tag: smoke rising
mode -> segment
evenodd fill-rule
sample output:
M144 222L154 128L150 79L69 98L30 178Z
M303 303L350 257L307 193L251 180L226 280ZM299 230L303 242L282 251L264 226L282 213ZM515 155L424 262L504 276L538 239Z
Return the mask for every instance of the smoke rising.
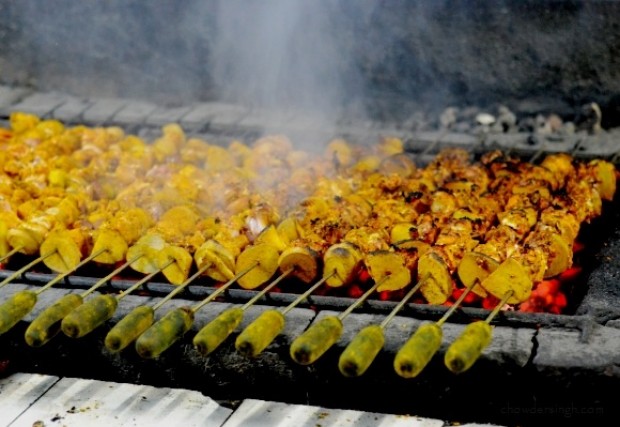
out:
M310 110L326 118L338 117L342 110L351 108L357 98L363 94L363 86L359 68L355 63L353 55L350 28L346 28L340 18L342 11L336 2L295 0L251 1L236 0L230 1L220 0L217 9L212 57L214 86L219 98L256 107L267 107L286 111L292 107Z

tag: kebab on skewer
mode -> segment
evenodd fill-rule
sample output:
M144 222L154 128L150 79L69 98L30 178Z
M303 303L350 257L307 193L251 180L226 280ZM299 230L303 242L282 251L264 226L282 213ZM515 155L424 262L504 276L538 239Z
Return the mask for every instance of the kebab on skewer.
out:
M451 313L450 310L440 321L422 325L398 353L395 359L394 366L399 375L409 378L418 374L437 350L441 342L441 325ZM466 287L466 292L476 289L482 289L478 285L500 265L497 261L479 252L469 252L464 255L458 267L460 280ZM497 229L504 231L495 234L498 236L515 233L504 224L510 224L525 233L529 228L526 214L519 210L515 216L514 206L515 198L510 198L508 204L509 209L498 216L502 224ZM542 164L550 166L563 162L566 167L565 158L561 156L548 156ZM546 274L558 274L552 270L565 267L558 267L568 258L564 257L564 261L557 261L563 257L556 257L553 265L549 264ZM513 186L511 192L523 195L523 179L519 185ZM566 175L559 171L555 173L558 182L562 182ZM543 220L538 224L544 224L548 221ZM462 294L459 303L464 299ZM553 171L553 167L549 167L549 171ZM562 251L561 245L558 251Z
M510 256L480 284L500 301L494 311L483 321L475 322L467 326L460 337L450 346L445 356L445 364L452 372L459 373L470 368L491 340L492 330L490 323L505 303L517 303L525 301L529 295L533 282L540 277L540 269L522 263L518 257ZM580 168L576 174L568 173L566 186L569 200L589 203L575 204L571 203L565 213L568 218L572 214L583 221L589 221L600 213L600 203L602 193L607 201L612 199L615 192L615 170L609 163L594 162ZM554 254L554 248L560 247L558 242L566 239L570 236L576 237L578 231L562 222L556 222L557 232L550 231L552 224L543 224L528 236L531 251L542 250L546 257L542 275L552 276L559 273L557 265L569 263L562 254ZM592 186L581 185L587 177L591 177L596 176ZM527 259L527 255L520 258ZM587 195L586 201L582 198ZM557 198L553 201L558 202Z
M349 238L357 242L369 252L365 262L375 271L376 276L382 275L387 283L391 279L395 279L392 284L388 284L387 289L396 289L406 286L409 282L409 271L403 267L403 259L397 254L378 249L387 247L382 237L377 237L390 222L377 214L376 219L376 229L357 229L353 227ZM334 271L340 273L339 275L329 273L332 286L342 286L350 277L354 270L354 266L359 264L362 258L359 248L349 242L343 243L335 243L325 252L324 274L331 272L330 261L334 267ZM242 333L237 342L238 347L245 348L250 355L255 355L263 349L279 332L284 325L281 313L274 314L270 311L260 317L265 317L265 325L259 321L249 327L249 331ZM401 167L407 163L400 159L397 164L400 170L411 171L411 167ZM389 270L393 273L400 270L402 274L391 274L386 275L378 272ZM393 204L394 200L390 200L391 206L397 212L403 208ZM401 238L410 240L409 231L411 226L407 224L406 231L407 236ZM270 331L267 338L258 336L260 332ZM375 194L376 205L380 205L381 201ZM432 179L427 181L426 186L433 186ZM408 263L414 263L413 257L408 256ZM420 198L422 193L418 191L412 192ZM285 311L289 310L295 305L291 304ZM383 205L378 208L383 209L387 206ZM400 216L400 222L406 219ZM411 212L411 208L404 210ZM404 233L395 233L399 236ZM302 300L298 298L297 303ZM436 210L441 211L436 206ZM269 327L266 323L271 323Z
M342 373L348 376L357 376L365 372L383 346L384 341L383 330L409 299L421 288L426 298L434 303L444 303L452 289L451 275L464 255L479 243L479 239L493 223L497 214L502 207L495 198L486 191L487 183L486 172L472 168L468 176L471 181L455 181L447 183L445 187L450 193L443 196L435 206L435 211L446 211L450 218L439 230L433 243L427 236L422 235L429 243L418 240L410 240L412 231L418 233L415 226L407 224L399 224L391 230L394 244L408 244L423 252L417 264L418 282L405 296L380 325L372 325L362 330L351 342L340 357L339 366ZM469 200L469 206L459 206L456 201ZM426 289L429 281L435 286ZM480 287L476 292L486 294Z
M167 211L160 220L152 233L142 238L140 242L129 249L127 258L132 260L129 264L139 271L150 274L157 264L171 283L178 284L186 279L191 265L191 257L188 252L181 247L168 244L166 240L185 246L196 245L204 240L191 234L195 227L195 214L188 206L175 206ZM102 295L92 300L90 304L73 311L71 316L63 321L67 333L72 336L80 336L98 324L101 318L108 317L115 309L117 300L110 296ZM184 137L177 127L164 127L164 138L157 140L162 147L175 147ZM148 222L138 219L135 227L124 227L128 230L140 230L135 238L126 238L131 244L141 233ZM113 236L114 231L103 230L94 247L101 246L100 242L108 242ZM124 191L117 197L125 202L132 198L131 191ZM92 321L87 324L80 319L84 318L84 314L92 314L96 312L97 316L88 316ZM119 222L126 222L135 215L125 215L120 216ZM143 145L139 141L131 140L131 145ZM186 175L187 171L181 168L180 175ZM148 252L150 256L143 256L143 252ZM91 293L95 288L91 288L86 292ZM171 257L175 262L167 262ZM210 163L216 160L209 158ZM70 329L69 324L74 325ZM173 137L165 138L168 135Z
M234 281L232 275L234 258L253 238L253 234L263 229L278 217L270 208L265 209L265 203L257 204L256 209L247 209L239 214L233 216L229 222L223 227L217 227L217 231L212 233L212 238L208 240L195 251L194 258L198 269L218 281L229 280L229 284L243 277L254 269L259 270L259 275L255 275L254 281L261 275L266 274L254 265L247 268L245 272L237 274ZM148 355L155 355L164 350L160 345L165 342L171 343L178 338L180 334L172 334L171 340L165 339L156 340L154 344L148 340L148 336L135 345L141 349L141 354ZM187 318L192 310L185 310L183 314L179 312L177 316ZM242 224L246 228L247 238L240 230ZM110 343L117 349L117 339L111 339ZM269 148L269 144L265 141L262 145L263 149ZM151 345L156 345L158 349L145 348ZM262 253L259 257L265 258L267 252ZM132 322L123 322L123 327ZM171 315L165 318L170 319L175 316ZM251 251L247 252L252 259ZM178 321L176 326L182 326ZM149 322L142 322L143 326ZM181 322L185 325L189 322ZM147 340L149 345L144 344Z
M423 324L401 349L396 356L394 363L395 370L403 377L410 378L417 375L424 367L439 347L442 338L441 325L453 311L449 311L439 322ZM507 210L499 214L500 225L491 229L487 234L487 242L478 246L475 250L485 247L489 248L508 247L507 242L513 242L512 247L516 247L518 236L527 233L533 222L529 220L527 212L523 210L515 210L515 200L513 196L508 200ZM457 269L462 282L466 287L466 293L476 288L480 289L479 284L500 265L495 258L483 255L483 251L465 253ZM510 187L504 187L504 192L523 194L523 184ZM547 157L547 163L553 163L555 157ZM561 178L562 173L556 173L556 178ZM492 242L495 237L495 242L489 243L489 235ZM521 179L521 183L530 179L526 178L525 180ZM459 303L464 299L462 294ZM527 209L531 208L528 202ZM507 240L505 236L511 236Z
M250 246L246 247L238 256L235 266L236 271L248 271L239 277L238 282L241 287L248 289L253 289L261 285L271 278L280 265L282 274L267 286L252 300L252 304L263 294L274 286L285 277L297 270L298 274L308 275L308 270L313 270L312 264L315 262L309 248L292 247L280 257L280 253L286 249L285 241L289 241L297 237L297 225L289 218L278 225L282 237L273 225L265 227ZM195 337L194 344L206 354L212 351L231 333L241 320L243 313L251 304L246 304L242 307L233 307L205 326ZM174 340L154 340L149 333L144 339L140 338L136 344L139 353L149 357L157 356L164 348L159 345L164 342L170 343ZM189 312L193 313L203 305L201 303L193 309L184 311L185 315ZM214 245L210 245L208 253L213 251ZM167 315L166 320L162 319L162 324L169 320ZM184 315L177 309L179 316ZM228 259L232 264L232 255ZM288 263L288 268L281 268ZM154 325L155 330L161 325ZM172 322L178 325L182 323ZM319 187L318 193L322 192Z
M303 211L298 220L291 217L281 224L289 247L283 251L278 262L281 271L287 271L293 267L293 272L303 283L310 283L317 275L318 264L317 260L322 258L324 266L322 279L281 312L277 310L269 310L261 314L238 338L236 342L237 349L249 356L257 356L281 331L285 323L284 315L325 282L334 287L343 286L352 280L361 261L361 255L357 247L350 243L340 243L341 238L352 231L361 223L368 221L372 212L372 205L364 198L368 196L368 190L362 189L357 193L351 193L352 189L341 181L336 184L324 186L312 197L302 203ZM351 160L351 150L343 140L335 140L328 148L338 164L349 164ZM403 175L408 175L415 169L415 165L409 160L402 159L393 165L386 166L394 173L396 166ZM386 152L390 154L394 151L399 152L400 141L391 140L387 142ZM362 170L369 166L357 164L353 169ZM403 279L408 283L408 275Z
M138 208L132 208L117 212L98 230L93 233L94 243L89 255L78 264L83 265L91 261L101 265L114 265L124 260L129 244L133 243L144 229L151 223L151 219L146 212ZM25 341L32 346L40 346L46 343L60 331L60 323L66 316L84 303L84 298L107 281L99 281L96 285L81 294L73 293L67 294L45 309L31 323L25 332ZM114 302L106 300L101 301L108 311L116 308ZM68 252L66 242L60 241L57 245L61 254ZM114 275L118 273L128 266L125 264L115 270ZM77 255L75 261L80 261Z
M192 209L186 206L179 206L169 209L151 229L147 231L127 251L127 264L136 270L151 277L159 272L163 273L169 283L179 286L189 284L188 278L192 263L191 249L185 249L189 245L188 238L195 242L194 230L197 225L204 221ZM63 330L67 335L74 337L80 337L91 331L114 314L119 300L127 294L125 292L119 295L99 295L80 307L72 311L62 322ZM147 310L154 319L154 311L139 307L133 311L139 312L142 320ZM211 266L203 263L196 266L203 275ZM140 332L133 331L133 335ZM128 317L135 316L130 313Z
M225 247L216 241L206 243L204 250L196 253L197 265L203 264L204 259L213 264L205 266L210 269L216 268L213 273L229 277L233 268L237 273L235 277L240 286L247 289L257 288L270 279L278 268L287 265L280 276L269 284L256 296L242 307L234 307L226 311L200 330L194 340L194 344L205 355L214 350L238 325L242 318L244 311L280 281L297 269L293 264L297 264L297 268L301 275L308 274L308 266L301 267L303 271L299 270L300 263L313 262L312 255L307 259L308 252L294 249L280 256L286 247L285 242L298 237L298 226L291 217L280 223L277 228L272 224L261 224L262 229L250 245L245 248L237 257L236 262L231 254L227 256ZM206 300L192 308L181 308L169 313L137 339L136 346L138 353L144 357L156 357L177 339L185 333L193 322L193 314L213 298L209 296ZM161 338L159 330L176 331ZM177 321L180 317L185 318L183 322ZM170 329L172 324L180 327Z
M294 342L291 348L291 355L298 362L304 364L311 363L338 339L342 330L341 319L335 316L321 320L314 329L310 329ZM417 258L417 270L424 273L424 278L420 281L426 298L434 303L440 303L446 300L451 289L451 278L444 261L437 253L429 251ZM397 290L404 287L410 283L408 268L399 270L399 264L404 266L405 262L391 261L387 259L397 254L380 251L372 253L366 262L369 267L369 272L374 275L375 285L379 281L387 282L392 278L400 276L400 286L388 290ZM434 192L431 207L432 215L430 219L438 225L444 224L457 207L454 197L449 193L441 191ZM444 157L450 165L451 175L459 176L457 171L465 164L466 157L457 151L444 153ZM428 171L442 177L443 168L439 166ZM485 186L486 183L485 171L481 170L482 177L478 177ZM429 216L422 216L423 220L429 223ZM457 224L451 224L454 228L453 233L458 230ZM448 183L447 177L442 179L444 185ZM373 239L360 239L367 243ZM321 342L319 335L324 335ZM341 316L348 315L345 311ZM470 191L475 186L469 186ZM377 287L381 291L381 284ZM402 274L396 273L403 270ZM423 247L418 244L417 248ZM425 237L430 240L430 236Z

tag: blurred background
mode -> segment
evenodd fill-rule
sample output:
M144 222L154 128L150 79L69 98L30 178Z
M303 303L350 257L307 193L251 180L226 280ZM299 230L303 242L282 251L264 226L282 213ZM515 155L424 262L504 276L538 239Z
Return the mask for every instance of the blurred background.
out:
M327 117L346 113L372 118L408 116L414 109L441 110L449 106L503 104L520 111L552 110L561 114L591 101L601 104L605 126L618 124L620 81L620 3L603 1L440 1L370 0L349 1L327 0L161 0L153 3L136 0L81 1L5 0L0 2L0 84L27 87L42 91L59 91L84 97L128 97L171 105L181 105L196 101L217 100L256 107L301 108L322 112Z

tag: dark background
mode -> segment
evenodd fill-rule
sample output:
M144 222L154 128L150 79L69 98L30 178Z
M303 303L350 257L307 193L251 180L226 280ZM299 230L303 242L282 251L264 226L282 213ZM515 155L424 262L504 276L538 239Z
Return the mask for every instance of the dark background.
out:
M262 106L313 108L331 114L346 109L366 115L393 103L395 111L410 103L438 110L449 105L485 105L501 102L510 106L525 102L572 108L594 100L608 111L615 109L620 88L620 4L616 2L530 1L346 1L170 0L147 2L136 0L83 1L61 0L4 1L0 2L0 84L26 86L43 91L60 91L81 96L128 97L172 105L209 100L216 100Z

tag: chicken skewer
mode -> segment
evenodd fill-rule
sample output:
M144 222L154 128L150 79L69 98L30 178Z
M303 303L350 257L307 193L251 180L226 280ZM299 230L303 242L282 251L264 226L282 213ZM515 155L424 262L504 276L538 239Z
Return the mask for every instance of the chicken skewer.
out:
M47 289L60 281L78 268L92 261L103 263L112 264L122 259L127 249L127 243L118 233L112 230L101 230L90 255L80 262L80 249L71 237L66 235L72 231L51 231L41 245L41 251L46 253L20 269L0 283L0 287L10 282L40 262L45 262L51 269L64 272L49 283L42 289ZM60 305L67 309L72 306L66 300ZM68 297L74 303L79 302L73 297Z
M58 208L46 210L43 214L34 217L27 221L23 222L16 228L10 229L7 234L7 240L12 249L27 255L32 255L38 252L40 256L0 282L0 287L6 285L37 264L43 262L53 270L59 269L61 272L69 268L70 264L75 264L75 258L79 263L80 249L66 233L70 233L67 229L68 225L74 222L78 217L78 209L74 199L66 198L59 203ZM59 237L58 233L65 233ZM58 227L53 231L52 227Z
M460 335L449 347L445 354L444 361L447 368L454 373L461 373L469 369L479 357L482 352L489 344L492 338L492 327L490 324L499 312L502 307L517 293L523 292L528 286L531 287L527 277L520 276L520 280L512 282L511 290L507 291L500 301L484 321L478 321L468 324ZM499 272L502 267L500 266L494 273ZM507 280L506 275L501 280ZM514 267L520 267L517 263ZM507 273L511 275L515 273Z
M450 267L465 249L475 246L478 242L470 237L475 227L477 234L483 233L485 228L490 226L492 218L501 205L484 202L476 192L469 193L473 187L462 181L451 186L462 198L482 200L471 205L484 207L479 210L460 211L455 208L448 210L449 219L442 219L441 215L437 216L442 227L434 241L436 249L432 249L430 245L423 242L407 240L412 226L405 224L399 224L393 228L391 235L394 246L416 243L415 248L421 254L417 262L418 282L405 296L380 325L372 325L365 328L351 341L339 359L339 368L345 376L358 376L366 371L384 344L383 331L396 314L417 291L422 289L424 297L431 303L438 304L445 302L452 290ZM449 206L453 196L446 193L443 197ZM483 226L475 226L474 220L483 220ZM435 209L441 212L445 209Z
M158 321L149 325L139 333L136 342L136 350L141 357L146 358L153 358L157 357L185 334L192 326L195 312L205 305L212 301L225 291L240 278L258 266L258 263L255 264L238 273L235 277L217 289L205 299L193 307L183 307L171 310ZM207 267L203 267L197 273L152 307L153 312L159 308L177 293L185 286L205 271ZM132 331L132 337L136 333ZM133 311L128 316L132 316Z
M309 288L286 307L281 310L270 309L265 311L241 332L235 342L235 347L239 352L247 357L255 357L263 351L282 331L285 325L285 316L293 309L324 284L336 272L333 272L326 275Z
M188 225L196 223L197 217L182 206L178 206L169 210L155 226L126 251L128 256L132 256L119 270L129 266L148 275L129 289L118 296L108 295L99 295L72 309L62 321L62 329L65 334L74 338L78 338L87 334L112 317L116 310L120 299L137 288L139 284L145 283L156 274L162 272L171 283L177 285L187 278L192 259L186 250L178 246L169 245L159 233L160 230L168 230L172 227L170 219L185 213L185 225L180 225L180 236L187 234L182 231L189 229ZM108 281L102 279L81 296L83 298ZM129 241L136 240L137 235Z
M532 287L532 273L526 269L514 258L509 257L482 282L482 286L495 296L501 299L495 308L484 321L480 321L469 324L462 333L448 349L444 359L445 364L453 373L460 373L469 369L476 361L484 349L490 342L492 335L492 328L490 324L501 308L507 303L518 303L526 300ZM615 186L610 176L614 174L613 169L601 164L591 163L595 174L599 180L602 193L607 200L611 200L615 191ZM592 214L596 215L599 208L595 204L574 212L583 220L587 220ZM536 230L534 239L548 239L550 235L543 227L542 231ZM569 185L569 191L577 192L578 198L584 188L577 183L576 188ZM546 265L552 270L551 274L555 274L554 265L547 260ZM589 197L588 201L597 199ZM576 231L571 237L576 237ZM585 174L592 174L586 170Z
M115 325L106 336L105 345L109 350L114 352L121 351L136 339L153 324L156 311L182 291L195 280L203 274L207 267L203 267L191 276L183 283L170 292L153 306L143 305L136 307ZM235 282L231 281L226 284L228 286ZM219 287L214 293L220 291Z
M205 357L217 349L232 332L236 329L243 319L244 312L294 271L292 267L282 272L275 280L266 286L250 300L240 307L233 307L226 310L213 320L205 325L195 336L192 342L197 351ZM193 311L196 312L199 307L194 307Z
M339 314L327 316L311 326L307 330L294 340L290 347L290 354L294 361L302 365L308 365L313 363L335 344L341 336L343 331L343 326L342 321L358 307L366 301L381 285L385 281L389 279L389 274L376 281L362 296L361 296L345 310Z
M32 347L40 347L48 342L61 331L61 321L73 310L82 304L87 295L114 277L127 268L128 263L125 263L100 280L89 289L81 294L71 293L62 297L42 311L31 323L27 329L25 335L25 342ZM140 285L151 279L157 272L144 278L148 280L141 280L136 284ZM128 290L117 296L120 300L122 296L130 290ZM134 290L140 287L135 285L128 289Z
M140 287L136 285L141 285L149 280L156 274L163 271L166 268L176 262L174 259L169 259L159 270L148 275L119 295L103 294L98 295L84 302L85 298L96 290L107 281L100 281L84 292L79 295L81 303L76 305L61 321L61 328L64 334L72 338L80 338L89 333L112 317L117 309L120 299L134 290Z
M423 284L420 280L401 300L385 318L379 325L371 325L364 328L358 333L348 345L340 356L338 365L341 373L348 377L356 377L362 375L368 368L383 347L385 342L384 330L396 315L419 290Z
M425 323L419 326L415 332L399 350L394 360L394 368L398 375L404 378L413 378L420 373L439 349L443 337L442 326L462 303L470 292L476 287L492 272L500 265L492 259L483 255L473 252L465 255L459 265L459 276L465 279L463 281L466 287L459 297L437 322Z
M314 251L303 245L305 241L299 234L299 226L296 220L290 217L279 224L277 229L270 225L256 238L259 247L255 249L256 255L250 256L248 251L240 255L237 265L237 270L253 262L259 262L266 273L264 277L272 275L271 268L264 267L265 255L270 247L282 250L276 263L266 262L280 268L281 274L275 281L276 283L286 276L292 275L304 283L309 283L316 277L318 269L317 255ZM242 308L234 307L226 311L219 317L203 328L195 337L193 343L202 354L207 355L223 342L238 325L242 319L243 313L251 304L245 304ZM218 326L220 317L226 321L227 327ZM294 240L294 245L287 248L285 242L289 243ZM272 289L273 282L264 289ZM263 279L252 278L255 283ZM330 278L326 277L321 283ZM310 289L317 289L316 285Z
M243 349L248 355L255 356L259 353L280 333L284 326L284 315L291 310L324 283L337 287L349 282L353 277L361 260L361 256L355 246L346 242L333 244L328 248L323 257L324 261L323 278L312 286L291 304L281 312L274 310L270 310L264 313L249 326L238 338L236 342L237 348ZM302 281L309 283L316 274L316 262L312 251L306 246L294 246L284 252L280 259L280 264L289 262L296 266L296 270ZM400 277L395 282L405 281L406 284L409 280L408 271L402 266ZM295 240L295 245L299 245L302 242L316 245L317 240L309 241L303 238ZM392 258L393 254L382 254L376 258ZM388 275L383 278L382 283L389 281L392 276ZM395 270L393 276L398 276ZM377 266L377 272L381 269ZM399 282L396 286L402 286ZM314 240L319 236L315 235Z
M306 247L302 246L292 246L287 248L286 242L293 240L300 244L299 226L296 220L290 217L280 223L277 228L271 225L264 229L257 237L253 245L240 254L237 261L236 270L241 270L257 262L260 268L240 279L239 284L243 287L252 289L269 277L279 268L281 274L249 302L240 307L233 307L225 311L215 319L203 327L193 339L193 343L197 350L204 355L210 354L231 334L241 321L245 311L267 292L285 278L291 275L306 283L310 282L316 275L318 268L315 253ZM242 285L241 280L248 278Z
M216 268L218 263L221 258L217 259L220 253L214 245L209 246L207 241L206 250L201 252L202 247L197 253L195 257L198 266L206 268L208 271L214 269L206 264L205 266L205 261L216 264ZM180 252L180 248L174 252L169 251L170 247L156 248L159 244L160 240L156 234L145 238L146 241L142 244L146 246L146 249L160 249L157 256L159 264L165 262L164 258L170 257ZM76 310L70 318L63 321L64 326L71 322L73 324L74 328L66 327L67 331L72 330L77 330L75 327L79 326L79 323L76 323L79 318L79 314L85 314L81 312L87 309L83 307L83 310ZM148 266L149 262L149 258L148 257L136 267L140 271L151 268ZM178 282L180 277L186 277L186 273L181 271L181 274L175 274L176 280L175 280L167 274L169 280L173 283ZM92 325L89 321L89 325L84 325L83 330L86 331L91 331ZM130 248L129 253L134 253L136 250L141 251L140 246ZM105 297L99 297L95 302L101 300ZM177 265L179 264L178 257L174 257L177 259ZM213 252L213 256L206 256ZM166 275L166 267L164 267L164 272ZM213 271L217 273L217 268ZM162 227L165 229L171 227ZM83 335L80 332L78 336ZM106 312L105 309L102 314ZM184 270L188 270L186 267Z
M133 242L149 222L145 213L138 209L130 209L124 212L123 219L115 225L113 220L109 221L97 232L95 242L91 251L91 255L82 261L81 265L92 261L102 264L114 264L124 259L129 243ZM26 342L32 346L41 346L47 342L60 331L60 325L64 318L84 302L84 298L106 283L112 277L124 270L132 263L141 258L144 254L137 254L134 258L117 268L107 276L97 282L82 294L68 294L61 298L42 312L31 324L25 335ZM68 241L57 238L54 242L54 246L58 248L63 262L72 251ZM73 249L73 261L79 259L79 251ZM117 307L108 300L108 309L113 310Z
M428 362L441 343L441 326L474 287L496 269L499 264L484 255L473 253L468 253L459 264L459 274L466 285L466 289L453 306L439 322L422 325L399 352L395 359L394 365L399 375L409 378L418 374ZM349 376L362 375L383 345L382 327L373 325L364 329L350 344L341 356L339 364L342 373ZM411 293L404 298L407 300ZM386 320L391 319L390 315Z
M500 310L506 303L515 304L526 301L529 297L533 285L532 270L523 266L521 257L509 257L481 282L481 286L491 294L500 299L500 302L486 320L474 322L466 326L463 332L448 349L445 355L445 364L453 373L461 373L470 368L479 357L484 349L490 343L492 335L492 328L490 323ZM545 254L544 264L554 266L548 263L549 255Z
M389 315L378 325L371 325L361 330L349 344L339 359L339 367L344 376L358 376L363 374L368 368L383 346L385 338L383 334L386 326L391 322L393 318L414 295L419 290L426 289L425 297L436 303L444 303L451 291L452 283L450 269L447 262L437 253L426 249L419 259L417 269L419 279L416 284L402 299ZM458 236L465 219L453 219L445 224L440 234L453 228L457 231L449 233ZM442 250L447 251L453 245L462 246L458 239L451 245L441 245ZM474 289L474 283L468 290ZM455 262L453 256L450 262ZM469 245L476 245L477 241ZM458 253L458 248L453 252ZM464 235L468 236L469 232Z
M377 251L369 254L366 261L369 272L375 279L376 283L387 282L391 279L395 279L395 286L390 286L390 290L402 288L410 282L410 270L404 266L404 260L396 253ZM418 284L402 303L404 305L409 298L419 289L426 288L425 296L429 299L436 298L447 299L447 295L440 297L435 295L444 293L440 287L449 286L451 282L449 273L442 274L444 270L439 262L438 256L430 256L422 255L418 264L418 270L424 272L424 276L419 280ZM318 347L319 343L314 343L309 339L299 341L303 343L298 345L298 341L294 342L291 351L292 358L298 357L297 361L303 364L311 363L315 360L337 341L342 331L342 322L336 322L331 317L325 319L323 323L314 325L318 331L325 325L333 324L332 328L325 341L323 348L312 348L308 349L303 347ZM383 327L373 328L372 332L381 332ZM443 209L437 209L438 218L441 218ZM312 328L306 331L314 339ZM402 260L402 266L398 264ZM437 292L435 288L440 288ZM373 355L368 363L373 359Z
M328 254L333 253L338 253L337 245L332 245L324 256L323 278L311 286L303 294L281 311L275 310L268 310L264 312L247 327L239 336L236 341L236 348L247 355L255 356L263 350L282 331L285 321L284 317L287 313L304 300L312 293L338 273L337 268L331 268L330 264L334 263L343 267L343 263L337 264ZM309 283L316 277L318 268L317 262L318 254L308 247L312 242L293 232L286 233L294 245L283 251L278 261L279 266L281 271L286 271L292 267L294 275L304 283ZM350 272L346 272L343 277L353 276ZM352 264L348 266L353 270L355 268ZM348 256L350 254L347 250L344 254ZM357 264L357 260L353 260L353 264ZM292 223L297 224L293 219Z
M35 291L27 290L20 291L14 294L0 306L0 334L5 333L18 323L25 316L32 311L38 299L39 295L93 259L101 253L95 253L90 256L67 271L59 275L45 285Z

